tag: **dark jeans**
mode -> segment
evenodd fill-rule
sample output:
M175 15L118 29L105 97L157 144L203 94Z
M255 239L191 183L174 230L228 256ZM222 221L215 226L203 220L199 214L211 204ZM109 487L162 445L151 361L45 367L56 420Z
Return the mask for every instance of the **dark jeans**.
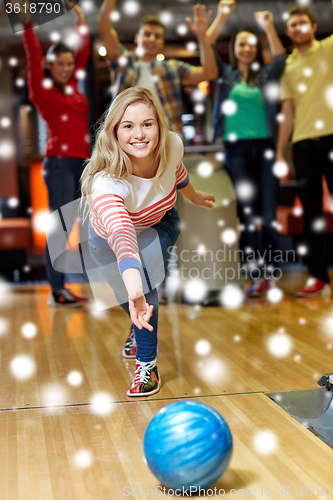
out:
M81 196L80 179L84 166L84 160L78 158L64 157L50 157L44 159L43 168L43 176L48 190L49 206L51 213ZM46 246L45 254L46 260L46 269L47 277L53 291L64 288L65 274L55 270L52 265L47 245ZM69 236L78 213L73 213L73 217L64 229Z
M293 149L293 156L298 184L299 194L303 206L304 228L304 233L307 245L307 252L305 259L309 272L312 276L325 282L329 283L327 268L326 245L325 229L317 230L312 225L319 220L323 220L323 207L322 198L323 194L322 185L322 175L325 175L329 191L333 195L333 161L329 158L333 150L333 135L323 137L301 141L294 144Z
M151 332L145 328L139 329L134 325L134 329L137 346L137 350L136 359L143 362L148 362L154 360L157 355L157 341L158 315L159 305L155 279L157 272L157 267L163 266L169 256L169 252L175 244L180 233L180 220L177 212L174 207L171 211L167 212L161 221L154 226L140 233L137 237L141 261L144 265L143 271L148 284L149 290L145 295L147 304L154 306L152 317L149 322L153 327L153 331ZM99 237L90 226L89 231L89 248L90 254L93 260L101 270L106 280L114 291L118 302L129 316L128 295L118 269L116 257L114 253L105 240ZM160 244L158 249L152 242L155 238L157 232ZM145 259L142 258L142 253L144 249L148 249L149 257L145 251ZM157 250L162 250L163 260L165 262L160 262L160 254Z
M275 153L275 147L272 139L254 139L252 140L241 140L225 143L225 166L234 184L238 203L243 213L243 219L245 223L246 243L253 250L256 262L260 254L266 264L271 264L274 250L278 250L278 235L276 227L276 214L279 184L278 178L273 173L273 169ZM262 231L261 246L257 226L257 220L258 216L260 219ZM253 189L253 194L246 192L246 185ZM266 156L270 152L270 159Z

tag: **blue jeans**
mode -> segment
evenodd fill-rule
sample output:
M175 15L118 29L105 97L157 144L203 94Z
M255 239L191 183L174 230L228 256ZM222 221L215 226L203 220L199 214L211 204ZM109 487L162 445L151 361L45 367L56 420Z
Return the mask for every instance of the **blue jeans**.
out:
M235 187L238 203L244 214L245 230L247 244L255 254L256 259L261 255L266 264L271 264L274 250L278 250L278 233L275 225L279 183L278 179L273 173L273 167L275 159L275 147L272 139L239 140L233 143L225 142L225 167L229 174ZM253 196L239 196L243 193L238 188L243 181L253 186L254 190ZM257 229L257 217L261 218L262 238L261 245ZM271 159L265 156L266 151L271 151Z
M48 193L49 207L51 213L76 199L80 198L81 194L80 178L84 168L84 159L65 157L49 157L44 159L43 168L43 174ZM46 262L46 269L47 277L53 291L59 290L64 288L65 274L55 270L52 265L47 245L46 246L45 252ZM78 213L73 213L73 219L63 228L69 236Z
M151 228L149 228L138 235L138 243L141 261L144 265L143 270L149 289L145 296L147 304L154 306L153 313L149 322L153 329L152 333L143 327L141 331L133 324L137 346L137 350L136 359L143 362L153 361L157 355L157 343L158 313L159 305L155 279L157 266L160 265L159 258L160 254L156 250L156 245L151 244L157 233L159 240L164 262L166 261L172 248L175 244L180 233L180 220L177 211L173 208L165 214L162 220ZM104 277L115 293L116 298L118 302L129 316L128 295L118 269L116 257L114 253L106 241L101 238L95 233L90 224L89 233L89 248L90 254L94 262L100 267ZM141 253L144 249L148 250L149 254L143 261Z

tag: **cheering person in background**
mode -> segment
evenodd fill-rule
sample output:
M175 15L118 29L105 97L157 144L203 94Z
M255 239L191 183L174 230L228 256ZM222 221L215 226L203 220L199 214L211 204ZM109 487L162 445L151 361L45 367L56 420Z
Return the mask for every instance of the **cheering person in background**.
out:
M88 127L88 102L85 96L77 90L77 86L87 62L90 52L90 42L88 28L82 11L79 6L66 1L67 5L72 8L77 20L76 24L77 44L75 52L61 42L49 48L46 55L46 66L44 71L42 65L42 50L34 32L29 13L29 5L27 1L20 0L21 9L19 14L24 30L22 35L27 59L29 98L48 125L49 137L46 147L43 166L43 175L47 187L50 213L80 197L80 179L84 166L84 162L90 155ZM76 295L64 286L65 274L55 270L52 265L49 253L48 246L46 246L46 270L48 279L52 289L48 304L63 307L71 307L80 306L86 303L87 299ZM70 233L76 217L74 212L70 226L67 222L66 232Z
M230 41L231 64L226 64L218 58L219 72L218 88L213 113L215 137L222 136L225 146L225 166L234 184L238 201L243 211L246 228L247 251L255 255L258 278L254 279L249 291L249 296L261 296L263 292L275 285L274 279L269 272L271 262L267 258L265 262L258 260L259 250L262 255L270 256L278 247L278 236L276 228L276 216L278 185L278 179L273 173L275 146L277 135L277 109L275 101L271 94L272 84L277 83L285 67L286 53L274 27L272 14L267 11L255 13L255 19L265 32L274 59L272 64L264 65L259 36L252 28L243 27L238 29ZM235 0L220 0L217 16L208 30L211 42L216 43L220 32L237 5ZM257 229L257 219L259 215L262 231L262 249L259 245L259 235ZM266 263L268 271L263 277L262 272Z
M295 47L287 60L286 68L281 81L282 114L285 120L279 124L279 135L276 158L276 162L284 162L284 153L291 136L293 147L293 159L300 198L303 206L304 231L307 247L305 258L310 276L306 283L297 293L297 297L331 296L332 291L330 287L325 230L325 222L323 218L323 195L322 176L325 176L328 188L333 200L333 173L332 162L333 140L333 118L331 93L333 82L332 56L333 52L333 34L319 41L315 37L317 26L315 15L309 8L297 4L288 10L289 15L286 32Z
M116 8L116 0L104 0L101 8L99 20L99 30L104 45L107 50L107 59L110 72L113 98L121 91L132 86L149 88L158 99L168 119L171 129L183 138L183 126L181 117L183 112L182 85L196 85L201 81L214 79L217 75L217 68L215 56L208 38L207 33L212 11L206 12L206 6L199 4L193 5L193 22L187 16L186 21L190 29L196 37L200 48L200 66L194 66L178 59L169 59L157 60L158 54L163 53L165 42L165 28L158 16L150 15L144 17L133 42L137 45L135 52L129 52L119 41L118 34L113 25L112 16ZM167 303L167 297L165 285L165 280L158 288L160 303ZM166 262L165 274L168 275L168 267ZM121 60L126 61L125 66Z
M196 4L193 8L193 22L187 16L186 21L190 29L197 38L200 50L201 66L194 66L177 59L164 59L160 61L155 58L162 52L165 44L165 29L159 17L151 15L144 17L134 40L137 47L134 52L129 52L119 41L118 34L113 26L112 16L116 7L116 0L104 0L101 8L99 20L99 29L101 38L106 49L112 84L113 98L121 91L132 86L138 86L149 88L158 99L168 119L171 129L176 132L182 137L183 132L181 116L183 112L182 94L181 90L183 85L195 85L202 81L216 78L217 74L216 60L207 33L212 11L206 12L206 5ZM124 66L119 56L126 62Z

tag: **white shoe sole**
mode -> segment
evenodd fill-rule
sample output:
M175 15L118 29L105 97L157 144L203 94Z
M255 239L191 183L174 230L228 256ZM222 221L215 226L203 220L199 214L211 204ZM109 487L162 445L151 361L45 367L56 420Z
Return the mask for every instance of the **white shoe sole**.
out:
M158 387L152 391L151 391L148 393L137 393L135 394L129 392L131 391L127 391L127 395L130 397L144 397L152 395L158 392L159 392L161 384L161 376L159 379Z

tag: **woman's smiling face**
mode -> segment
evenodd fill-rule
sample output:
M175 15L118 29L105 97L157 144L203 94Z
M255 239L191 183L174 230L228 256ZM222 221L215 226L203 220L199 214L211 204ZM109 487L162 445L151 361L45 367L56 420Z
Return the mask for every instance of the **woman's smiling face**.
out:
M59 54L55 57L53 62L47 62L47 68L49 69L51 76L55 83L61 86L65 86L73 75L75 68L75 62L74 55L70 52L64 52Z
M250 64L256 59L257 53L257 45L258 41L256 36L252 33L244 31L237 34L235 42L234 51L235 57L238 61L246 64Z
M154 151L158 145L159 139L159 126L154 108L142 102L138 102L138 103L130 104L126 109L117 127L117 136L119 144L123 151L127 153L131 160L146 160L148 166L155 158Z

